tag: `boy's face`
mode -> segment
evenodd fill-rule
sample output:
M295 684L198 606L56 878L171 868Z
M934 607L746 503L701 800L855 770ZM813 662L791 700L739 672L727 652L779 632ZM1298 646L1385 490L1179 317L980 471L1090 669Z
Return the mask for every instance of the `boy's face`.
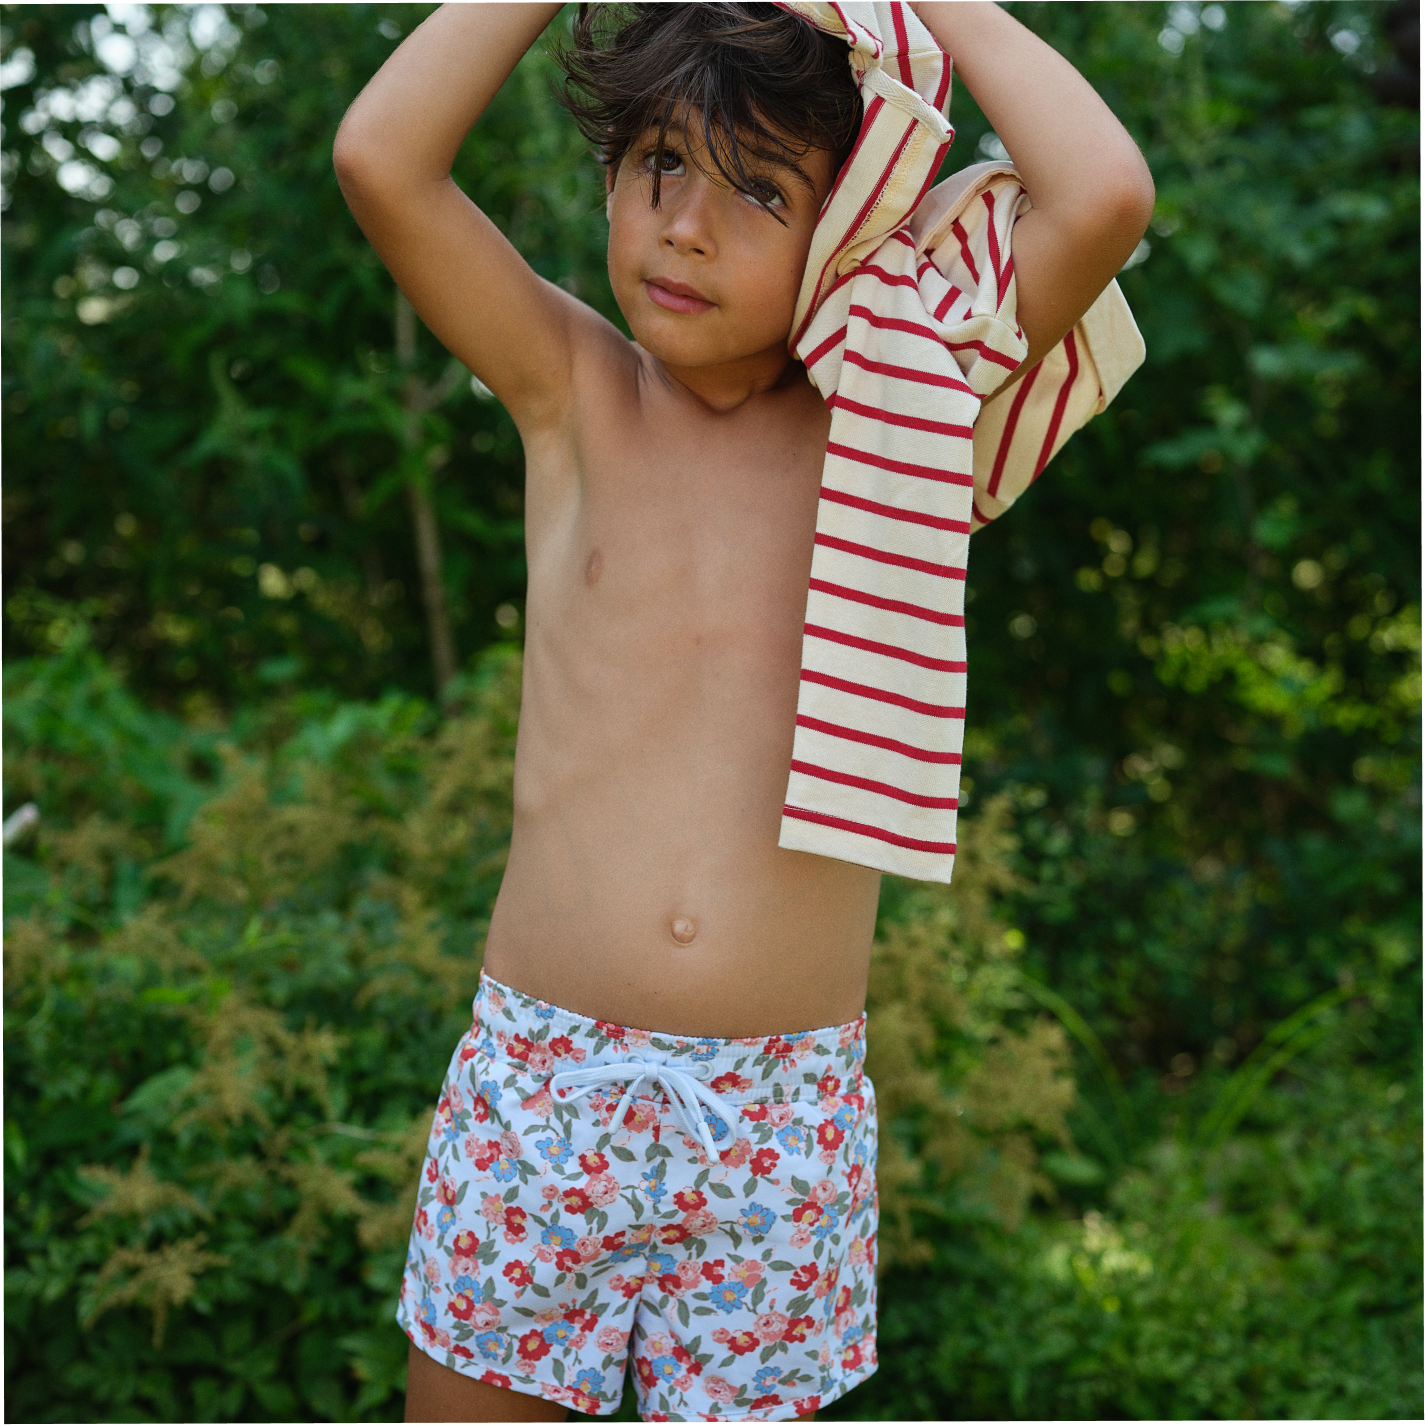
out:
M796 165L748 161L755 178L754 192L735 191L717 171L698 133L670 126L661 150L655 153L656 131L644 133L609 178L609 269L614 294L637 343L672 368L704 368L761 357L781 368L787 361L786 344L813 231L833 179L831 154L815 148L799 158ZM654 165L661 171L660 206L651 204Z

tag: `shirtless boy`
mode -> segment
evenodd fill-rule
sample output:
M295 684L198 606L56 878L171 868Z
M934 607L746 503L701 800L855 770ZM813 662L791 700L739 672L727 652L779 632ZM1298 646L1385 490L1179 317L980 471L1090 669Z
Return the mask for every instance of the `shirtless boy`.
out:
M449 176L460 143L558 5L447 4L404 41L350 109L336 140L335 166L354 215L427 326L506 406L524 441L529 589L512 845L488 937L475 1023L458 1047L437 1115L399 1317L411 1338L408 1420L529 1420L614 1412L630 1358L645 1419L779 1419L810 1415L874 1370L875 1098L861 1068L864 997L881 874L865 866L779 847L817 503L831 416L787 346L795 302L820 209L855 135L861 107L842 42L769 5L649 6L632 38L664 58L585 105L585 126L606 135L610 280L634 339L537 275ZM1152 209L1152 184L1133 142L1074 68L992 3L912 4L1009 150L1033 205L1013 228L1025 372L1073 328L1133 251ZM711 127L699 93L667 92L712 29L752 19L774 43L743 44L745 93L727 73ZM614 106L621 91L642 131L628 134Z

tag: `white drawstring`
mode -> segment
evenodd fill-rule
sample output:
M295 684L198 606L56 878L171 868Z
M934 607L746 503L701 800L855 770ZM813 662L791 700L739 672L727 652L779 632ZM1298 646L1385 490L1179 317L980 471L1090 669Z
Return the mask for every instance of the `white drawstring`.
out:
M689 1135L697 1137L710 1157L717 1156L712 1136L699 1105L705 1104L720 1116L730 1131L735 1115L723 1099L691 1073L664 1063L639 1059L631 1059L620 1063L592 1065L555 1074L550 1080L551 1092L562 1102L575 1101L596 1088L619 1081L629 1081L611 1121L615 1131L622 1126L626 1107L638 1088L645 1084L661 1086L675 1105ZM575 1090L566 1097L563 1090Z

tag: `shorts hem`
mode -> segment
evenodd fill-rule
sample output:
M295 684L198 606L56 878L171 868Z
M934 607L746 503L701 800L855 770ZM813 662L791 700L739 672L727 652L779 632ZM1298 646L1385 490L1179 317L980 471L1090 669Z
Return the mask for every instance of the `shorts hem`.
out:
M437 1346L433 1348L413 1334L404 1321L398 1319L398 1323L410 1342L427 1357L468 1378L488 1384L496 1384L485 1378L490 1375L497 1375L508 1384L500 1387L522 1394L536 1396L571 1409L575 1408L552 1392L563 1392L564 1388L555 1381L546 1382L508 1369L497 1370L483 1367L477 1362L467 1360ZM597 1417L610 1416L618 1410L622 1400L621 1394L618 1399L608 1400L596 1397L598 1408L590 1413Z

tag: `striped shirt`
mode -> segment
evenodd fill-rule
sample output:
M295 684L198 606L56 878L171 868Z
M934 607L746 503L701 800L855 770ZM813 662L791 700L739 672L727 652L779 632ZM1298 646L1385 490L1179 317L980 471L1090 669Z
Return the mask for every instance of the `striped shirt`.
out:
M969 534L1007 510L1073 432L1106 406L1144 357L1143 343L1115 282L1060 345L982 414L980 405L1019 367L1028 350L1016 318L1012 226L1031 205L1012 165L978 164L932 189L931 183L954 134L947 119L952 63L908 6L893 0L788 0L783 7L847 41L866 111L857 143L821 209L788 343L833 412L816 523L792 760L778 844L922 880L950 881L954 859L966 688L964 596Z

